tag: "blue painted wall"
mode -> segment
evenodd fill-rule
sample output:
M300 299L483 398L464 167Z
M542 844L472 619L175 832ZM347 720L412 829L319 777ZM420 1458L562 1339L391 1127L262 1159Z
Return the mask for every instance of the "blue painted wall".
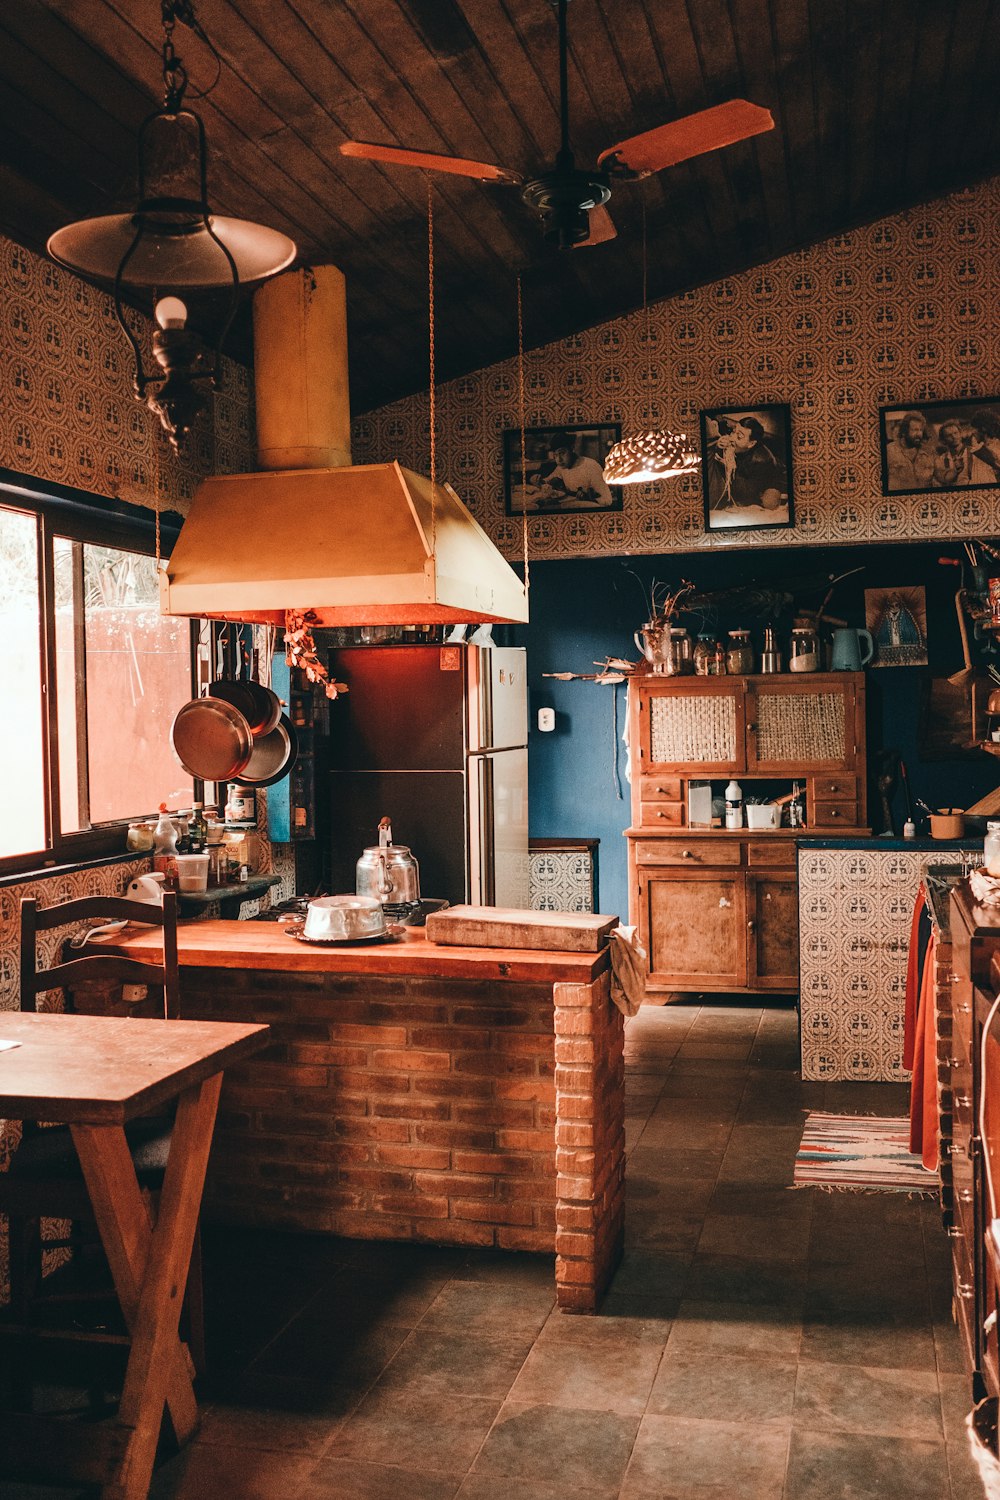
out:
M651 557L536 562L531 565L531 625L511 632L510 639L527 646L530 695L529 773L531 834L535 837L599 837L600 910L626 917L628 901L624 828L629 824L629 794L620 735L625 719L625 688L547 679L542 674L554 671L590 672L607 654L637 657L631 633L648 617L648 589L653 579L675 586L683 577L708 590L752 582L792 593L799 607L817 607L824 591L799 585L863 565L864 571L840 585L828 610L861 627L864 623L864 589L895 584L923 584L927 589L930 668L881 669L868 671L868 763L883 746L897 747L908 766L912 791L932 805L968 806L1000 782L1000 763L980 752L967 760L923 761L918 750L922 689L930 676L946 676L959 668L962 658L954 605L959 570L938 565L939 556L961 556L960 546L940 544L750 550ZM723 616L719 630L750 624L759 651L763 620ZM544 705L556 710L556 732L539 733L536 710ZM794 610L787 606L778 618L779 634L786 639ZM877 819L877 798L869 785L869 817ZM901 828L903 802L897 793L894 811Z

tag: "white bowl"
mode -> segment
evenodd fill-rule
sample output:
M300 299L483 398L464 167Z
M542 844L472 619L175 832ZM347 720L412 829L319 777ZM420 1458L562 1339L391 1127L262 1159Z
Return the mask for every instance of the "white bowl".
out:
M354 895L340 895L317 898L309 902L302 935L307 939L321 941L350 941L383 936L388 929L381 903L376 898Z

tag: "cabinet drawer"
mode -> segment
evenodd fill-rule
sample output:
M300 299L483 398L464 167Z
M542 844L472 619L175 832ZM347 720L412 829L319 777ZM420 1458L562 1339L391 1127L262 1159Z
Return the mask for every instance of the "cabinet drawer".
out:
M642 866L736 866L740 865L740 847L738 841L670 837L660 840L638 841L636 845L636 863Z
M857 777L836 773L829 774L817 775L813 780L814 797L823 801L834 799L857 799Z
M857 807L856 800L846 800L840 801L817 801L814 805L814 827L823 827L844 825L849 827L857 825Z
M653 828L662 826L675 827L684 826L684 811L682 802L655 801L657 802L645 801L639 805L639 825L644 828L648 827Z
M660 777L648 775L644 775L640 778L639 793L641 801L650 801L663 800L671 802L680 802L682 798L682 783L680 777Z
M795 873L796 857L794 842L778 839L766 841L749 841L747 848L747 862L750 867L778 867L787 869L789 873Z

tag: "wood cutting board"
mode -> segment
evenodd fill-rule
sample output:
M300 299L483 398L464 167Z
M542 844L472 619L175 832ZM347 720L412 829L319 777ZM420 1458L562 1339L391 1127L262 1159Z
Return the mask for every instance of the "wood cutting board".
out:
M607 944L609 932L619 924L618 916L576 912L539 911L488 906L459 905L428 914L425 927L427 939L437 944L573 952L597 952Z

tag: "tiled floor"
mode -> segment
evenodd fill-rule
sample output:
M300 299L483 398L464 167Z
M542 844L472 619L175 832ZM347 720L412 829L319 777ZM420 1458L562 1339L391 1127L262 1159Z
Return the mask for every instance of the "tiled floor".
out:
M209 1235L208 1286L213 1377L203 1390L204 1420L198 1441L160 1468L152 1488L159 1500L628 1500L980 1500L962 1429L967 1393L950 1313L947 1246L934 1203L890 1194L787 1191L805 1107L893 1114L905 1111L903 1092L892 1085L802 1084L798 1077L795 1010L722 1000L643 1011L627 1031L629 1138L627 1251L600 1317L579 1319L554 1312L551 1262L545 1257L509 1257L264 1235ZM70 1492L0 1486L0 1496L62 1498Z

